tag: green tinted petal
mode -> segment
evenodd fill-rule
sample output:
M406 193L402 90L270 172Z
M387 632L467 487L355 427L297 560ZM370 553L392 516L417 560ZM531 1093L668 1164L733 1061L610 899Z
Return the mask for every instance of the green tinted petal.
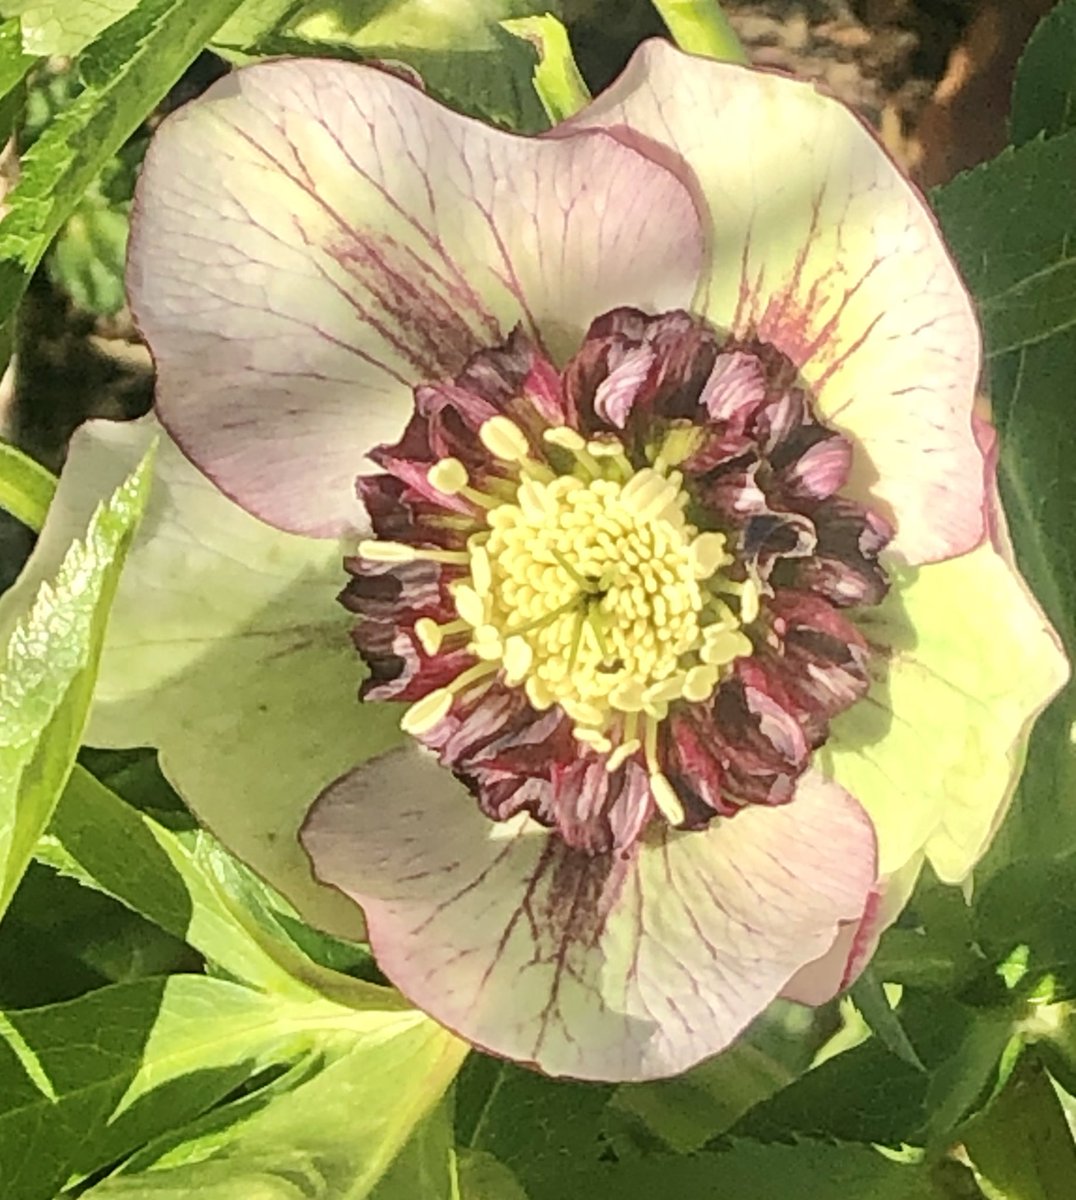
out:
M966 877L985 850L1016 787L1032 722L1067 678L1067 665L1055 634L1014 568L988 541L971 552L948 562L928 565L896 578L890 595L880 608L861 614L859 627L880 650L876 681L866 699L834 721L830 742L820 755L820 765L863 803L877 826L881 874L894 873L923 849L940 878L955 884Z
M249 516L208 482L162 434L151 499L114 602L87 740L98 747L157 746L165 774L199 818L236 854L288 897L309 922L343 936L362 936L359 910L329 889L315 883L295 836L317 793L340 774L392 743L397 735L395 707L357 702L362 666L348 635L352 619L334 599L345 579L340 543L282 533ZM92 421L77 433L46 528L45 543L64 540L64 530L133 461L158 426L149 420L121 425Z

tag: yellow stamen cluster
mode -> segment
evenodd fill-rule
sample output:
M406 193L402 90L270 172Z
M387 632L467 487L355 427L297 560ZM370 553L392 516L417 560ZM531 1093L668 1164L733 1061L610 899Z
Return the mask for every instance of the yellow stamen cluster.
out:
M498 670L509 685L522 686L536 709L559 705L573 722L575 738L604 754L610 771L642 751L658 808L675 824L684 814L657 760L657 728L673 701L706 701L735 658L751 652L751 643L740 627L758 617L758 587L751 579L737 584L721 574L731 562L722 533L701 532L688 522L681 474L668 465L679 456L655 451L651 465L635 469L618 440L586 440L568 427L546 430L546 443L557 448L570 468L559 475L534 456L525 433L500 416L481 430L481 441L491 453L519 469L514 501L482 496L482 526L469 537L465 551L436 551L383 542L362 543L361 554L387 562L419 557L468 566L468 575L452 586L458 619L443 625L425 619L416 624L416 634L429 654L436 653L446 638L465 637L479 664L410 708L403 726L418 734L445 716L455 695ZM461 463L451 458L430 469L429 482L446 493L478 497ZM721 595L738 601L738 615Z

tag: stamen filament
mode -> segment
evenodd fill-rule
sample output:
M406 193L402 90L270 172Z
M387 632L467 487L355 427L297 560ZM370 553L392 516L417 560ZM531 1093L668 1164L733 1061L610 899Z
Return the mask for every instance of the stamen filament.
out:
M602 466L589 451L585 439L574 430L566 426L561 426L545 430L543 434L544 440L573 454L580 466L589 472L593 479L602 476Z

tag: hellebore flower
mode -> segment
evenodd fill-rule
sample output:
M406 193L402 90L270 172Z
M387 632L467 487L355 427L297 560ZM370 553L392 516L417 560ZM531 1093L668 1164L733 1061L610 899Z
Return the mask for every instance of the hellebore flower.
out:
M686 56L652 42L589 109L545 138L518 138L449 113L407 83L371 68L331 62L275 62L238 71L165 122L151 147L137 197L130 260L131 305L158 363L163 485L118 603L93 734L100 743L160 745L164 768L199 815L312 915L314 886L279 872L295 828L279 815L314 806L302 836L317 876L361 905L381 968L412 1001L477 1045L557 1074L625 1080L674 1073L723 1048L778 994L824 1000L849 981L926 858L953 883L968 876L1011 795L1029 724L1065 677L1057 642L1012 564L971 414L980 354L972 308L922 202L851 113L802 82ZM86 479L128 456L149 431L95 428L76 442L58 511L77 510ZM347 640L333 615L332 573L368 675L355 705ZM177 651L187 619L199 625L195 651ZM310 919L341 927L341 900ZM139 685L139 661L164 664ZM150 580L161 608L136 597Z

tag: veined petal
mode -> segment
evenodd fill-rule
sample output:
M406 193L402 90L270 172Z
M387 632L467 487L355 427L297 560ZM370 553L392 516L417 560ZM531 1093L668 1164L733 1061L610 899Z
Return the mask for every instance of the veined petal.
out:
M862 801L878 829L880 873L890 875L924 849L940 879L954 884L965 879L983 852L1016 787L1032 722L1065 682L1069 670L1055 633L1019 575L988 540L973 551L948 562L927 565L899 578L884 603L861 614L858 625L868 640L884 650L875 660L877 678L865 699L833 721L829 742L819 755L823 769Z
M620 303L663 309L687 303L696 286L703 251L700 221L687 188L666 168L599 131L551 141L516 137L454 114L405 82L379 69L340 62L304 60L258 64L229 76L163 123L147 154L136 201L129 260L131 306L157 360L160 418L192 461L248 510L282 529L330 537L363 522L353 483L368 447L397 438L410 410L412 385L454 375L475 350L499 341L519 321L554 354L573 348L593 316Z
M295 834L314 796L339 773L390 744L396 735L397 706L357 704L361 665L350 649L348 614L332 602L343 575L340 546L283 533L250 516L225 497L188 462L152 419L132 423L90 422L76 433L44 536L61 544L115 478L121 478L156 433L161 435L150 502L114 601L87 738L90 745L112 747L157 746L165 774L197 815L224 844L288 897L309 922L345 936L362 936L363 926L355 907L314 881Z
M758 336L785 352L815 391L820 416L855 444L850 495L885 512L897 526L893 548L914 564L947 558L975 546L982 533L981 459L972 436L971 413L981 353L971 303L922 200L851 111L808 84L771 73L686 56L657 40L641 47L619 79L567 127L603 127L667 163L677 155L694 175L709 213L712 260L695 307L720 327Z
M919 854L894 875L880 880L871 896L861 919L842 926L833 944L823 956L801 969L782 990L781 997L814 1007L821 1005L852 984L869 963L885 930L896 920L911 898L923 864L923 856Z
M332 883L363 906L380 966L407 997L450 1028L494 1053L533 1063L549 1074L588 1079L641 1079L677 1073L726 1046L773 999L796 971L830 947L841 923L860 919L875 879L873 831L859 806L842 790L813 774L804 778L796 801L781 808L752 807L699 833L656 831L629 851L594 856L572 851L524 816L496 824L479 814L469 794L425 752L411 745L388 753L335 783L317 803L302 836L319 878Z

